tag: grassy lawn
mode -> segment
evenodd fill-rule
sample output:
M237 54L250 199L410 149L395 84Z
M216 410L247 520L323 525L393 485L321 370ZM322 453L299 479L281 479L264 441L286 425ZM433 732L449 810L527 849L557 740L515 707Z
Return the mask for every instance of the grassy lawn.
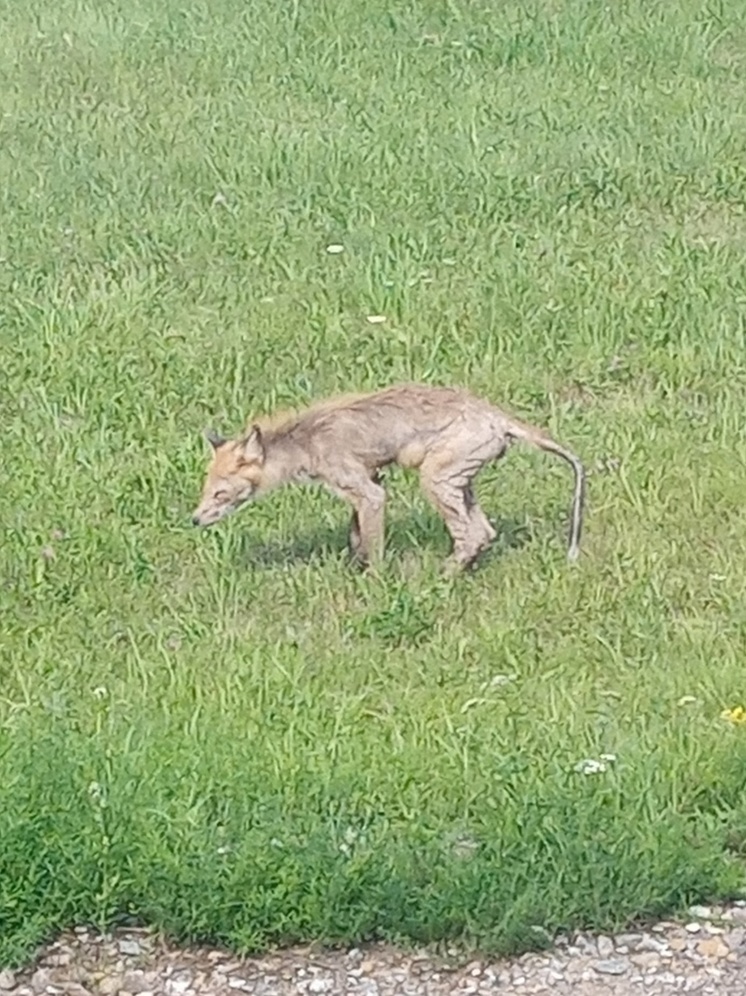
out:
M33 8L3 0L0 57L0 525L0 964L13 963L56 926L128 917L245 951L291 940L464 940L496 953L542 944L548 932L582 926L604 929L736 892L743 884L746 834L746 729L720 716L745 699L746 646L746 5L740 0L657 2L402 0L210 0L41 0ZM388 557L380 577L358 575L345 560L346 507L326 492L288 488L205 533L190 527L207 460L204 427L235 433L252 413L405 379L464 384L555 433L592 470L582 556L574 570L564 560L572 477L559 460L517 448L479 479L478 492L500 538L476 574L453 582L439 576L448 538L409 474L389 474ZM605 771L582 767L606 754Z

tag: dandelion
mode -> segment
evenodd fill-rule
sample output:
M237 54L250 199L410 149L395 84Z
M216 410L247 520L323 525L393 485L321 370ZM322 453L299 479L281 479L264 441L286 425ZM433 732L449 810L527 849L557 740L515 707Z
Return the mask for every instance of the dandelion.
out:
M721 718L735 725L740 725L746 723L746 709L741 705L728 709L726 709L721 712Z
M344 246L340 244L331 244L326 246L326 252L329 254L341 254L344 250Z

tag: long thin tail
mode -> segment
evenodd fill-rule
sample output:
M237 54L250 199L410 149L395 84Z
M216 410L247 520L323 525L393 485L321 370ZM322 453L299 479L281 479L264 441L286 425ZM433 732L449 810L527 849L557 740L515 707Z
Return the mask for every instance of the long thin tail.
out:
M574 561L578 558L583 521L585 502L586 475L582 464L578 457L558 443L541 430L511 419L507 432L508 436L529 444L537 448L559 456L573 467L575 480L570 524L567 560Z

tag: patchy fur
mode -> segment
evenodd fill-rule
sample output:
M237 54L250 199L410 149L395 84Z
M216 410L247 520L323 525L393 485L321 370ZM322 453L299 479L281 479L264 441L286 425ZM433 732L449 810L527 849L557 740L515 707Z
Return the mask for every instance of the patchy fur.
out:
M255 419L240 438L229 440L208 433L213 453L200 503L193 516L194 525L210 526L242 505L288 482L319 481L353 507L349 541L352 554L364 565L378 561L383 554L385 493L377 472L390 463L419 470L421 488L444 521L453 541L452 566L459 570L470 565L492 542L496 534L474 497L473 479L486 463L500 459L515 439L559 456L571 465L575 476L568 558L577 559L584 511L585 475L580 460L541 430L519 421L465 389L402 383L368 394L349 394L325 399L300 412L283 412Z

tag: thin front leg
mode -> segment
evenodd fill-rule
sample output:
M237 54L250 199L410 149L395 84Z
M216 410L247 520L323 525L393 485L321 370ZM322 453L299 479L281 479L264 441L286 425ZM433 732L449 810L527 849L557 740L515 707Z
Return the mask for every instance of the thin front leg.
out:
M362 565L371 565L381 561L384 550L384 523L385 489L363 469L343 467L327 477L327 486L352 506L352 513L348 537L350 551L355 559Z
M359 513L355 506L352 513L348 537L348 548L353 559L361 560L361 531ZM371 478L374 485L379 485L381 481L377 472ZM349 500L349 496L345 493L345 497Z
M359 538L357 552L357 559L365 566L375 566L382 560L384 551L384 525L385 493L383 488L372 483L366 491L365 495L359 498L356 508L359 533Z
M353 559L359 559L360 541L361 541L360 532L360 528L358 512L355 508L352 513L348 538L348 548Z

